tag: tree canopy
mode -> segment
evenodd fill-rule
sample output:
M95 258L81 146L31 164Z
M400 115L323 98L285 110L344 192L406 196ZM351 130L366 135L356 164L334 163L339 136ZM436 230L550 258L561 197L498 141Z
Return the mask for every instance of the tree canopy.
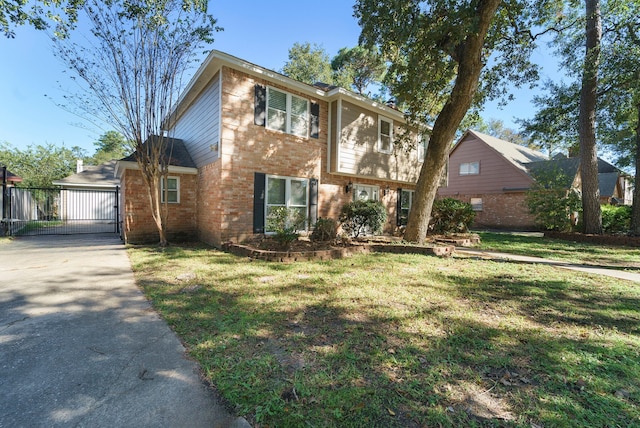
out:
M355 6L355 14L362 28L361 41L365 46L378 46L382 55L391 65L385 82L407 107L407 118L410 125L423 128L434 120L426 157L416 187L415 197L404 238L411 241L422 241L426 235L433 203L441 177L446 165L450 147L458 127L472 105L480 105L483 100L507 97L510 84L521 85L537 79L537 67L528 60L536 44L535 29L554 23L557 18L558 2L554 0L533 1L517 0L506 2L498 0L480 0L472 2L460 0L358 0Z

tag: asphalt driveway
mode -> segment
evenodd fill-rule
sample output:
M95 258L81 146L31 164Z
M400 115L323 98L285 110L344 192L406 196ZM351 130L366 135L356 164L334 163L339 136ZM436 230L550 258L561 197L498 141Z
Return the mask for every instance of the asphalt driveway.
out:
M58 426L117 427L247 427L245 419L232 417L220 404L213 391L199 379L197 364L185 358L184 348L166 324L154 311L136 286L124 247L115 235L31 236L0 244L0 427L54 427Z

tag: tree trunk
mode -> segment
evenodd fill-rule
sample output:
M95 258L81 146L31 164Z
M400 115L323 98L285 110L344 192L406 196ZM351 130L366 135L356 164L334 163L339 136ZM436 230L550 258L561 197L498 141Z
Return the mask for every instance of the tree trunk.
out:
M596 145L596 110L598 75L598 69L600 57L600 44L602 32L600 10L600 0L586 0L586 48L580 97L579 129L580 151L580 169L582 185L582 199L584 232L591 234L602 234L602 222L599 195L598 165Z
M637 117L635 145L635 175L633 197L633 202L631 219L630 234L634 236L640 236L640 104L636 104L637 113Z
M416 187L415 196L404 236L405 240L413 242L421 242L425 239L427 232L434 200L446 165L451 145L458 127L471 105L483 66L482 52L486 36L501 0L479 0L476 11L477 21L476 28L468 29L469 33L461 47L458 62L458 73L450 96L436 119L431 135L425 158Z

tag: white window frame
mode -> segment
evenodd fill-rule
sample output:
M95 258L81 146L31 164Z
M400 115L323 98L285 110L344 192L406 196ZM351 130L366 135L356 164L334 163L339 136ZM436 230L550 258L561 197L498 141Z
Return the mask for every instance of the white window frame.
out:
M475 175L479 175L480 173L480 162L478 161L473 161L475 162L471 162L461 163L459 167L459 175L462 176Z
M483 199L481 198L470 198L470 203L472 207L472 210L475 211L480 212L478 211L483 211Z
M393 150L393 120L379 115L378 120L378 128L377 151L385 154L391 154ZM382 123L384 122L389 124L389 135L384 135L384 137L388 137L389 140L388 145L388 149L383 149L383 144Z
M176 189L167 189L167 195L173 192L177 193L176 194L176 201L167 201L166 203L172 204L176 204L180 203L180 177L176 176L161 177L161 203L165 203L165 187L168 180L176 180Z
M292 94L288 92L269 86L267 88L265 123L267 129L282 132L304 138L309 138L310 108L310 104L309 100ZM272 91L278 92L286 96L286 101L285 112L286 116L285 121L285 130L283 131L279 128L270 125L269 117L269 111L273 109L269 103ZM303 100L306 104L306 109L303 117L305 124L305 133L302 135L293 132L292 123L292 118L297 116L292 113L292 99Z
M425 139L423 135L419 133L417 143L417 152L418 162L424 162L429 142L429 139Z
M400 195L400 207L401 213L399 213L399 217L402 217L402 211L406 209L407 211L407 220L412 207L413 201L415 195L415 191L413 190L402 189ZM408 202L408 207L404 207L402 204L403 198L402 199L402 194L406 192L409 196ZM397 225L400 226L402 225Z
M270 234L275 233L267 229L268 225L267 218L269 207L276 207L283 206L287 208L305 208L305 229L306 231L309 218L309 188L310 184L309 179L297 177L292 177L273 175L266 175L265 182L265 204L264 217L265 233ZM285 180L285 204L270 204L268 195L269 185L269 180ZM305 201L306 205L293 205L291 199L291 180L296 181L304 181L306 190Z
M371 191L373 198L368 198L365 200L369 200L380 201L380 190L379 186L374 185L354 184L353 187L353 201L362 200L366 199L360 199L360 191Z

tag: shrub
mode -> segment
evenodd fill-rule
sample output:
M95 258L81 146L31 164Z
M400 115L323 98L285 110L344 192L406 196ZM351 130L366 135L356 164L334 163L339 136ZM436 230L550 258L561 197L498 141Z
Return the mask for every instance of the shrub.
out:
M434 234L442 234L461 233L468 232L469 228L473 222L476 214L473 210L471 204L452 198L445 198L434 200L429 228Z
M387 219L387 214L386 209L382 203L378 201L355 201L345 204L342 208L339 220L343 229L346 233L352 236L357 237L363 234L377 234L381 232Z
M546 230L568 231L572 230L575 225L572 221L576 212L580 218L581 204L580 196L575 190L571 188L571 178L557 168L543 168L533 173L535 182L531 189L526 193L526 200L529 210L534 216L539 227Z
M630 230L632 206L622 205L618 206L608 205L601 206L603 232L608 233L615 234L628 232Z
M310 237L311 241L320 242L334 240L337 236L337 223L334 219L326 218L319 218L314 227L314 229Z
M298 235L297 231L303 229L306 221L306 217L301 211L295 210L291 210L285 207L276 207L271 209L267 217L267 231L276 233L274 237L279 244L285 248L289 248L290 244L298 239Z

